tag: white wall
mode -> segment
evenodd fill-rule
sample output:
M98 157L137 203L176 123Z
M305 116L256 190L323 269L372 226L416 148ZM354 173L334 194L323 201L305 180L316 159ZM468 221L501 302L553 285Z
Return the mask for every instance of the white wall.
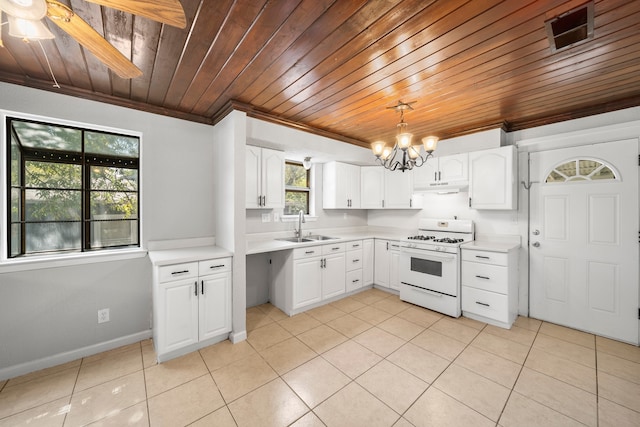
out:
M0 266L0 375L12 372L11 368L47 358L54 358L65 352L80 354L111 340L135 339L146 334L150 337L151 293L151 266L147 257L136 259L13 272L9 273ZM88 127L95 125L142 133L141 172L141 205L143 246L150 240L214 236L216 208L212 195L214 178L212 127L124 108L0 82L0 99L4 110L40 116L44 119L72 121ZM111 322L97 325L97 309L107 307L111 310ZM0 126L5 135L5 121Z

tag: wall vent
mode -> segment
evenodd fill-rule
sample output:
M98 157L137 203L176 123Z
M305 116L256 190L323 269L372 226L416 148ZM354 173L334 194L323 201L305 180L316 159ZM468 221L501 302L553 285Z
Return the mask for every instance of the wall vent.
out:
M562 14L552 19L545 22L547 33L549 39L552 52L568 48L585 41L593 38L594 26L594 5L592 1L579 7Z

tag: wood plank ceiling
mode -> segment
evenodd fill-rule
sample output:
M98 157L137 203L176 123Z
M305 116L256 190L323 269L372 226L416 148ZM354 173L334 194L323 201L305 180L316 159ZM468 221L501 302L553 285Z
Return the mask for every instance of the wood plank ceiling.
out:
M595 0L593 39L552 53L544 22L586 3L582 0L271 0L182 0L188 27L179 29L80 0L65 2L143 71L143 76L128 81L117 77L55 25L48 24L56 39L27 43L9 36L6 24L1 30L5 48L0 50L0 80L205 123L215 123L232 108L248 111L249 115L303 128L363 146L380 139L392 141L399 115L385 108L401 101L417 101L405 116L410 131L419 137L433 134L443 138L494 127L515 130L627 107L640 105L640 0ZM60 88L53 88L44 50Z

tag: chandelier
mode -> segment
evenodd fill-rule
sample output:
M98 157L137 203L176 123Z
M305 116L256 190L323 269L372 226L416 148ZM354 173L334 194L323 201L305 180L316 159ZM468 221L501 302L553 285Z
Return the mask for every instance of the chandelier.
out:
M384 141L376 141L370 145L378 163L391 171L399 170L403 172L424 165L430 157L432 157L439 138L435 136L429 136L422 138L422 145L412 145L413 134L408 132L408 125L404 120L404 112L407 110L414 110L411 106L414 102L405 103L399 100L397 105L388 108L400 113L400 121L397 125L396 143L391 147L387 145Z

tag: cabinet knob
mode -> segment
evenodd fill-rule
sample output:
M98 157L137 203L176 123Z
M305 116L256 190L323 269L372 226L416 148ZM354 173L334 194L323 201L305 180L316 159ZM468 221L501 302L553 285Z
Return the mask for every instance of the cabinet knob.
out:
M532 246L538 248L536 247L540 247L540 243L538 242L534 242L533 241Z

